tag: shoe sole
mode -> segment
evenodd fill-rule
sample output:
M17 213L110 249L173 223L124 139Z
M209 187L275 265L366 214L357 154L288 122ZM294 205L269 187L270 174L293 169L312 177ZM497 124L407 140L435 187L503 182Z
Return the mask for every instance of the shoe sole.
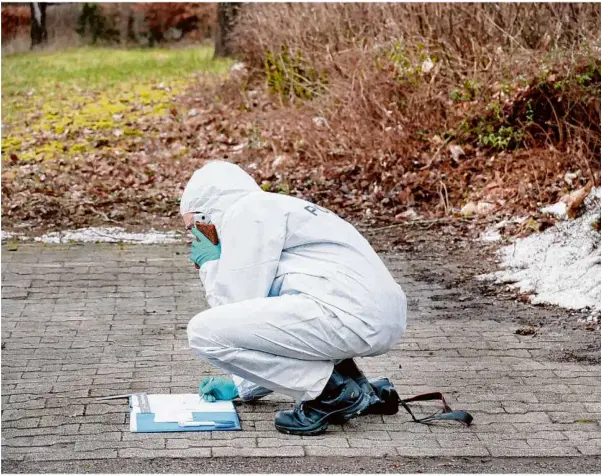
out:
M347 423L351 419L364 414L369 407L369 398L367 395L363 394L361 398L350 407L330 414L315 426L309 429L299 430L301 429L292 429L275 425L276 429L281 432L289 435L316 436L322 434L328 429L329 422L339 424Z
M275 426L278 431L282 433L290 435L311 436L317 436L325 433L328 427L327 419L324 424L321 425L316 428L308 430L293 430L283 427L281 427L276 424Z

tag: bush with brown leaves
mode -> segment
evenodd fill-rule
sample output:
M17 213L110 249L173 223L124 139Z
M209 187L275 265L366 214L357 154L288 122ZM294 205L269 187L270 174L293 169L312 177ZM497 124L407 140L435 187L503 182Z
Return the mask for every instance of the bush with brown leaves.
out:
M259 172L273 191L283 187L292 193L307 194L344 214L363 214L386 222L413 206L421 207L422 213L440 215L458 210L469 199L489 200L508 213L537 211L539 203L555 200L565 187L563 175L578 168L583 171L582 181L600 179L600 99L598 78L601 62L598 45L601 22L600 6L589 4L254 4L245 6L236 27L237 49L250 70L241 96L231 95L232 105L243 103L254 127L268 144L261 155L255 151L247 157L255 162L262 157ZM270 107L256 106L256 97L266 90L271 94Z
M1 10L1 19L2 33L1 40L3 45L12 40L17 36L21 34L29 32L31 17L30 8L22 6L12 6L8 7L4 6Z

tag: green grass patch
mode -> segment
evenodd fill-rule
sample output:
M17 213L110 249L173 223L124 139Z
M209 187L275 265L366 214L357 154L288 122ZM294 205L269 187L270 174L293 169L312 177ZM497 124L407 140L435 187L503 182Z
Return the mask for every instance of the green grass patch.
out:
M213 61L213 49L208 47L180 49L118 49L86 47L57 52L37 52L6 56L2 60L2 148L3 160L9 157L25 160L44 158L71 157L107 149L132 151L144 138L159 134L160 118L170 113L176 104L175 99L198 74L218 75L226 72L232 64L228 60Z
M2 94L25 92L31 89L40 89L55 85L78 85L82 87L106 87L123 82L136 81L157 81L185 76L197 72L224 72L230 67L230 61L212 61L213 48L203 47L180 49L123 49L87 47L56 52L38 52L13 55L2 58Z

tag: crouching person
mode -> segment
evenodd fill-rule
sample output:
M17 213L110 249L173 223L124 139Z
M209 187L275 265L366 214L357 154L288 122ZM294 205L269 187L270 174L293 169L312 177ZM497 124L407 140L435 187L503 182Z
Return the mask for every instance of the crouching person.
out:
M248 402L274 391L293 397L297 403L294 409L277 412L275 427L284 434L315 435L327 430L328 423L342 423L376 408L378 401L367 380L351 359L384 354L396 344L406 329L406 296L373 249L354 227L330 211L296 198L263 191L248 174L236 165L225 162L211 162L195 172L183 193L180 210L186 225L194 235L190 257L197 266L211 308L195 316L188 324L189 346L199 357L232 374L233 378L215 377L203 379L200 390L207 401L241 399ZM220 244L215 245L192 226L196 214L202 214L216 226Z

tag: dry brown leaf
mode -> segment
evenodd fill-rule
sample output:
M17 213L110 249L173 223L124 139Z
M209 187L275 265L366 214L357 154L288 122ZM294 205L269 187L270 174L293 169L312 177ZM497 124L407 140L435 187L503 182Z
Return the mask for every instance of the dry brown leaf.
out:
M593 186L593 182L591 179L586 186L578 190L574 191L567 195L566 195L559 200L566 204L566 210L568 218L576 218L584 202L584 201L591 191Z

